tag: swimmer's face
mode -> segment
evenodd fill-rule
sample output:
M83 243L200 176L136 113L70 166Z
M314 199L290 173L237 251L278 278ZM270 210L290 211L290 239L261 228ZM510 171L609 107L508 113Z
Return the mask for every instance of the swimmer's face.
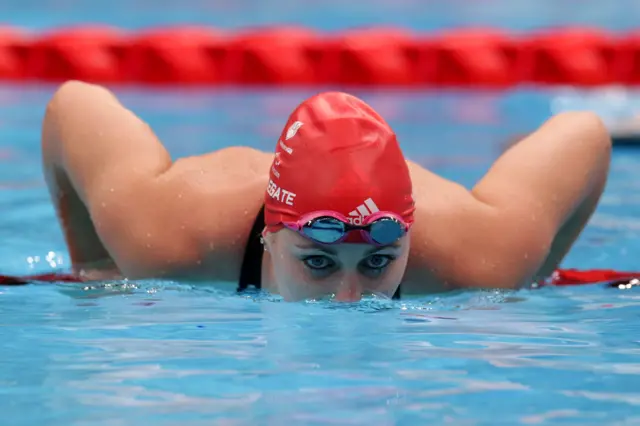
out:
M407 263L410 244L408 234L393 245L382 247L366 244L358 244L346 243L330 245L319 245L293 231L285 229L266 236L265 243L271 259L275 284L280 294L287 300L293 301L333 296L334 300L351 302L360 300L363 294L380 294L391 298L402 280Z

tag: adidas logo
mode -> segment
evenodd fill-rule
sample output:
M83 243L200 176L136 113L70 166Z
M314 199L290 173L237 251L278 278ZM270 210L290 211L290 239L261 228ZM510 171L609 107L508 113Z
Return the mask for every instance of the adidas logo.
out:
M372 199L373 198L369 198L366 200L354 210L349 213L349 220L351 224L357 225L361 225L366 217L379 211L379 209L375 203Z

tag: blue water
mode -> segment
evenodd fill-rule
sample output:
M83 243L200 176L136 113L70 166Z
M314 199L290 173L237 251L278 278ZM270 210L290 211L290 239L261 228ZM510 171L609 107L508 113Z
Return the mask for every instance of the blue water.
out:
M640 14L640 2L636 0L619 0L607 2L598 0L423 0L356 0L349 2L334 0L313 1L257 0L164 0L161 7L153 0L24 0L20 1L2 0L0 4L0 20L31 29L48 29L63 25L94 23L105 23L129 29L137 29L160 25L191 24L211 25L226 29L277 24L303 25L321 30L335 31L357 26L382 25L398 26L419 30L436 30L465 26L497 27L515 30L528 30L561 25L583 25L596 26L614 31L624 31L637 27Z
M640 328L638 291L613 291L597 286L504 292L487 291L428 296L399 302L369 301L346 306L318 303L291 304L267 295L240 297L228 290L170 282L105 282L87 287L72 285L38 285L0 288L0 424L65 426L321 424L353 425L640 424ZM595 25L612 30L628 30L637 25L640 1L493 0L313 2L253 1L169 1L161 3L148 1L0 1L0 20L36 31L93 21L131 29L190 22L234 29L252 25L292 23L329 31L364 25L394 25L423 30L479 25L524 30L567 24ZM505 93L481 92L356 92L381 112L396 129L407 157L469 187L484 173L512 135L532 130L555 111L572 107L597 109L608 120L640 111L640 96L632 92L582 92L518 90ZM0 272L19 274L69 268L69 259L40 171L39 133L44 107L54 87L32 85L0 88ZM116 90L124 103L148 121L175 157L202 153L236 143L271 150L289 111L312 91L147 90L130 88ZM637 254L640 248L640 149L615 149L610 179L600 207L566 261L564 267L640 269Z
M330 304L289 304L267 296L238 297L230 291L179 283L150 281L135 283L106 283L94 286L44 285L0 289L0 411L16 425L132 425L273 424L503 424L632 424L640 421L640 350L638 309L640 293L605 290L599 286L507 292L484 291L425 297L398 303L371 301L341 308ZM397 93L357 93L383 113L397 130L407 156L450 178L471 186L499 155L508 136L531 129L550 115L557 93L515 91L504 94L451 92ZM0 271L24 273L68 267L68 256L40 173L39 126L51 87L0 88L0 241ZM116 91L124 103L148 121L176 157L204 152L230 144L244 144L270 150L288 112L310 92L153 91L128 89ZM640 164L640 150L615 150L610 182L598 212L566 262L567 267L638 268L640 199L632 192L640 185L634 175Z

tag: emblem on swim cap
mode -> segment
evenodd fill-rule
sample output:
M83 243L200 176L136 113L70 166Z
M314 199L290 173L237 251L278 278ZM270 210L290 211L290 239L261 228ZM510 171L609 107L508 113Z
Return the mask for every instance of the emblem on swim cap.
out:
M302 122L298 121L296 121L291 125L287 131L286 135L285 140L288 140L292 138L296 134L298 130L303 124Z

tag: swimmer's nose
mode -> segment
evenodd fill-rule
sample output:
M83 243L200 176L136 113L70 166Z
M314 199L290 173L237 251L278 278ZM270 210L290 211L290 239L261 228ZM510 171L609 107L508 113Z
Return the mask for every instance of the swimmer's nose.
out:
M357 274L350 274L344 276L340 283L340 285L334 299L335 301L344 302L356 302L361 300L362 292L362 286L358 277Z

